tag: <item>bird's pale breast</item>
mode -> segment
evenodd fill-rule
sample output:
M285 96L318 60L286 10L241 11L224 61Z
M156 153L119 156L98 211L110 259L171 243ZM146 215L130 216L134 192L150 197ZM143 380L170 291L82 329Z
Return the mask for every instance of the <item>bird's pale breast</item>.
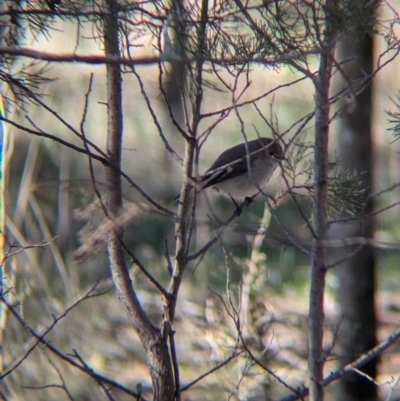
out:
M235 198L242 198L254 196L259 191L254 181L256 181L259 187L263 189L269 180L277 164L275 160L271 159L267 160L257 159L253 161L252 166L251 174L245 174L237 176L221 182L213 186L216 190L224 192Z

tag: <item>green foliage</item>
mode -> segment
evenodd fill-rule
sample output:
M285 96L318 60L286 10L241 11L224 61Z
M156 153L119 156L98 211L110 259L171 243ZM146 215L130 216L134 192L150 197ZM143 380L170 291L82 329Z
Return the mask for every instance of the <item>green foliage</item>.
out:
M364 173L360 173L355 170L346 170L340 168L340 158L329 164L330 170L328 178L328 194L329 214L332 219L335 215L345 213L354 216L361 208L365 200L365 193L367 189L363 187L361 177ZM315 167L314 162L310 156L311 144L303 141L302 146L297 146L291 154L292 160L285 169L285 173L290 177L290 180L297 189L290 192L294 197L306 205L309 211L312 212L314 197L314 181ZM294 185L301 180L304 181L302 185Z
M343 213L346 213L353 216L359 211L363 204L365 197L366 188L362 187L361 175L366 173L359 174L356 170L351 171L349 170L341 170L336 167L333 167L329 178L329 187L328 191L329 205L329 211L331 215Z
M330 15L339 32L344 32L350 28L354 28L350 37L354 40L360 40L364 34L369 34L371 35L377 32L376 23L377 14L376 11L381 1L371 1L367 2L364 0L346 0L339 2L340 6L337 10L331 11Z
M388 130L393 132L393 134L396 138L396 139L400 138L400 92L397 96L397 101L393 100L392 100L397 110L397 111L394 112L390 111L386 111L386 113L389 117L388 121L391 126Z

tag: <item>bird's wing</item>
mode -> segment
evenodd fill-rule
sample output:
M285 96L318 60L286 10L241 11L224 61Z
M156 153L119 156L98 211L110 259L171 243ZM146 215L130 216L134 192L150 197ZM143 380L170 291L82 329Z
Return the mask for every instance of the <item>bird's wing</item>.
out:
M233 164L227 165L226 167L222 166L221 167L213 165L201 178L202 187L205 188L211 187L221 182L241 175L247 172L247 158L242 156L242 159Z
M247 158L247 149L249 154L253 154L253 152L262 151L262 147L270 144L273 140L269 138L260 138L247 142L247 148L245 143L239 144L223 152L201 178L202 187L207 188L217 184L225 180L239 176L247 172L248 171Z

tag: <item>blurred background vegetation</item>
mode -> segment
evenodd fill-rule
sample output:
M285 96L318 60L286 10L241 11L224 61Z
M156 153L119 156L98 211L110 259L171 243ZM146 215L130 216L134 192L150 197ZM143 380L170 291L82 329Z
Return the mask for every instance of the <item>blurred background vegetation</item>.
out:
M48 339L66 354L76 350L95 371L134 389L140 381L145 396L152 387L143 350L114 292L103 245L81 262L74 260L74 253L102 220L100 209L83 220L78 218L95 199L90 180L87 157L51 141L9 127L12 143L7 190L7 238L11 252L35 244L40 244L17 254L9 261L16 275L7 278L12 301L29 325L39 332L79 296L98 282L103 295L82 302L54 327ZM229 228L198 265L193 264L184 276L175 323L178 358L183 386L229 356L236 343L236 330L216 292L226 297L228 287L235 302L248 301L248 314L256 324L246 333L271 370L296 387L307 381L307 329L309 260L295 248L282 241L277 224L268 215L261 200L256 200ZM173 198L180 192L181 168L164 148L133 74L124 74L124 110L123 169L133 180L159 203L174 210ZM47 74L55 80L40 87L45 96L41 99L74 128L79 129L91 73L94 78L85 125L85 135L104 150L107 125L106 114L105 67L79 64L52 64ZM40 346L2 383L6 392L12 400L67 399L67 394L56 387L62 377L76 400L102 399L104 395L92 380L56 360ZM289 67L276 70L253 66L250 85L241 100L251 99L282 85L257 104L274 121L277 132L281 133L314 108L313 87L306 79L288 87L283 85L302 77ZM375 193L400 181L399 141L394 141L385 110L396 110L392 101L398 93L399 60L395 59L376 76L373 85L374 105L373 128ZM288 391L248 360L241 357L204 380L184 394L186 400L222 400L232 395L233 399L276 399ZM125 242L164 286L170 281L164 251L174 252L174 225L172 221L144 209L137 213L126 228ZM380 339L397 326L400 314L399 272L399 249L376 249L378 269L377 307ZM76 25L61 21L46 33L26 38L26 43L38 50L67 53L98 53L102 47L97 39L81 40L76 48ZM198 168L200 173L207 169L220 152L243 140L239 123L233 113L214 129L202 148ZM23 125L30 125L26 115L43 131L81 145L68 128L38 105L26 103L13 118ZM206 243L214 234L208 223L210 212L222 220L231 214L234 207L229 200L209 191L207 195L212 206L211 212L204 197L200 197L197 237L193 239L193 247ZM32 347L32 340L14 319L10 317L4 339L5 372ZM378 380L383 398L393 392L392 400L399 398L400 361L397 346L382 355ZM159 89L158 66L137 67L155 112L165 127L169 121ZM278 203L276 213L300 243L310 243L310 234L289 196ZM140 299L155 324L162 319L161 297L133 265L131 278L136 282ZM375 239L400 244L399 211L394 207L377 216ZM337 279L333 270L328 273L326 307L326 344L332 342L337 313L335 298ZM271 129L251 105L240 110L250 136L272 136ZM224 91L205 89L204 113L230 106L231 100ZM394 204L400 196L400 188L378 197L376 208ZM268 194L277 198L285 187L277 171L267 189ZM124 183L124 202L143 205L143 197ZM267 224L271 223L268 234L255 251L254 240L262 218ZM331 126L330 147L332 158L339 157L336 136L339 126L336 119ZM105 190L103 165L94 164L99 190ZM145 35L137 55L152 55L152 49ZM170 133L175 148L182 156L184 143ZM308 125L303 140L312 140L314 126ZM80 36L94 36L87 26ZM336 366L333 359L326 366L327 373ZM380 55L382 47L377 37L376 53ZM334 399L335 386L327 394ZM117 399L129 398L117 392ZM38 246L49 239L49 245Z

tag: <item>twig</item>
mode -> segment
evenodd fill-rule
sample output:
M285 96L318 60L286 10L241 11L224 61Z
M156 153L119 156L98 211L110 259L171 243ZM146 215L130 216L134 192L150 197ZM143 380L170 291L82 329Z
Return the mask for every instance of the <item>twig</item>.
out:
M243 203L239 205L239 209L236 209L232 214L225 222L222 227L220 227L217 234L220 235L238 215L238 213L241 213L244 209L245 207L249 206L251 202L247 198ZM187 256L187 260L190 261L197 259L198 257L203 255L209 249L218 241L218 237L216 235L214 238L209 241L201 248L199 250L192 254Z
M82 366L77 363L72 359L62 353L56 348L46 341L43 336L37 333L30 327L27 324L22 318L7 302L4 298L0 300L7 306L11 313L16 319L25 329L29 334L37 340L37 343L41 343L49 350L60 358L79 370L88 375L97 381L106 383L122 391L127 394L132 396L137 397L137 393L136 393L117 382L110 379L94 372L92 369L88 369ZM16 366L11 370L4 373L0 376L0 380L7 376L13 370L18 366ZM147 401L142 396L141 401Z
M354 372L354 369L358 369L360 368L370 361L374 359L393 344L400 338L400 328L390 335L385 340L369 351L344 367L331 373L323 379L322 384L323 388L327 386L333 382L341 378L347 374ZM307 396L308 396L309 392L309 388L303 388L305 389L299 390L299 394L290 395L281 399L280 401L295 401Z
M80 128L84 146L87 152L89 161L89 169L91 180L92 185L96 195L104 214L108 216L106 205L104 203L96 182L95 178L95 174L93 166L93 162L88 144L85 133L84 126L86 119L87 112L89 103L89 96L91 92L92 88L93 78L93 73L91 73L88 86L88 89L85 95L85 99L84 110L81 121Z
M175 332L174 332L171 327L169 334L169 340L171 355L173 366L174 371L175 387L175 395L176 401L181 401L181 394L180 383L179 368L176 351L175 343L174 338Z
M2 120L16 127L17 128L34 135L51 139L57 142L78 152L87 155L96 160L100 162L104 165L110 167L116 171L134 188L151 204L157 209L172 217L176 214L175 213L165 208L157 203L138 186L129 176L118 167L113 164L110 160L101 156L95 154L91 152L88 154L87 150L64 140L56 136L43 132L33 130L27 127L21 125L15 122L0 116L0 120Z
M167 291L164 288L148 271L144 266L133 253L126 245L122 240L123 239L119 239L122 247L132 260L139 268L142 272L157 289L166 297L170 296L169 295Z
M122 66L128 66L151 65L162 62L175 61L176 56L168 57L162 56L137 57L132 59L114 56L106 56L97 54L87 55L80 55L68 53L53 53L38 51L33 49L21 47L16 47L0 46L0 55L11 55L25 57L43 61L63 63L82 63L94 65L104 64ZM287 55L282 55L274 58L260 57L246 57L218 58L210 57L204 54L199 54L193 57L189 57L186 59L177 58L180 61L188 63L201 62L208 62L224 66L228 64L233 65L242 65L250 62L265 65L273 65L298 59L302 59L306 56L320 54L322 49L316 48Z
M244 350L235 350L228 358L213 368L201 375L197 378L191 382L181 388L181 392L188 390L191 387L206 377L225 366L226 365L231 361L237 357L243 354Z
M159 122L151 104L148 96L144 88L143 82L140 76L132 65L131 69L138 81L141 93L144 99L150 114L157 129L160 137L164 145L167 150L178 162L181 166L183 163L182 159L169 144L163 132L163 130Z
M40 342L45 343L44 338L55 326L62 319L67 316L67 314L83 301L102 294L93 294L93 293L97 287L97 283L96 283L80 297L69 306L61 315L56 318L53 318L53 322L48 328L44 330L39 334L35 333L34 337L38 340L32 345L18 361L14 363L12 367L0 375L0 379L4 378L14 371L29 355L36 347ZM10 310L27 331L30 332L31 329L29 327L25 322L14 310L4 298L0 298L0 299Z

